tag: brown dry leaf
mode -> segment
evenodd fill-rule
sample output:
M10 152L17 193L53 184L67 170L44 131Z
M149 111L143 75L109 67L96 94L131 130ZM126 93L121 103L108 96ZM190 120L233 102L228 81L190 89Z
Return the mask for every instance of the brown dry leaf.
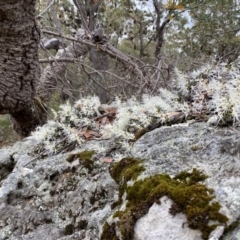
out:
M185 8L183 5L179 4L177 6L176 4L174 8L177 10L184 10Z
M116 117L117 108L115 107L105 107L101 106L101 111L102 111L106 112L101 115L95 118L96 122L96 128L99 129L102 125L111 124L109 123L113 122Z
M108 116L111 118L115 118L115 117L117 113L117 107L109 107L105 105L103 105L105 106L101 105L100 109L106 113L104 114L102 115L106 115L107 113L107 117Z
M83 134L83 136L87 139L91 139L93 137L100 137L101 136L98 132L91 130L86 130Z
M115 113L116 115L117 111L117 107L107 107L109 108L105 108L104 111L107 113Z
M168 121L171 121L176 120L184 115L182 112L169 112L171 113L167 113L167 117Z
M84 127L79 130L77 130L78 132L78 136L82 136L81 137L85 135L83 134L87 131L87 127Z
M110 158L105 157L104 159L103 157L103 161L107 163L111 163L113 160L114 159Z
M98 119L98 123L101 125L105 125L109 123L110 123L110 122L107 116L103 117Z

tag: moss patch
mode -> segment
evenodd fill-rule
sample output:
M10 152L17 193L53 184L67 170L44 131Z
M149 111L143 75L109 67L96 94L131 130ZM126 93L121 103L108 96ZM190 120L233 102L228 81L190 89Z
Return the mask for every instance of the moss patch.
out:
M73 234L74 230L74 228L73 224L69 224L65 227L64 231L65 235L69 235Z
M113 208L117 205L121 204L121 199L125 189L127 185L127 182L131 180L131 179L136 180L140 173L144 171L145 170L144 166L141 165L142 161L143 160L136 159L132 157L127 157L129 158L124 158L120 161L114 164L110 169L110 174L111 176L119 186L119 198L118 202L113 204L112 207Z
M121 233L122 239L129 240L133 238L134 227L137 220L141 217L146 214L154 202L158 203L160 198L164 196L167 196L175 202L169 211L174 215L179 212L185 213L187 218L189 227L193 229L199 229L202 233L202 238L207 239L212 230L214 230L219 224L226 224L228 218L219 212L220 208L220 204L212 201L214 199L213 190L198 182L205 180L208 177L196 169L195 169L190 173L183 171L172 179L169 175L159 174L150 177L143 180L137 181L131 186L127 186L128 176L123 173L126 171L124 163L121 164L124 171L119 171L119 174L116 170L113 175L116 179L115 181L119 183L122 178L125 182L120 188L124 185L124 192L125 190L127 195L126 197L128 201L125 210L115 212L114 218L118 217L119 221L115 223L117 227L111 225L110 226L112 239L117 236L113 234L113 228ZM106 240L106 239L108 228L103 228L103 233L101 237L102 240ZM210 224L210 222L214 222L214 224Z
M116 233L115 228L115 223L114 223L110 225L106 222L105 223L103 227L103 231L101 237L102 240L121 240L117 237Z
M230 233L234 231L239 225L240 224L240 220L237 220L233 222L228 226L224 229L224 232L223 236L222 236L221 236L220 240L223 240L223 237L224 236L226 236L230 231Z
M93 162L92 158L95 153L94 151L90 151L86 150L78 153L72 154L70 154L66 160L71 163L72 162L76 159L79 159L79 163L90 172L93 170L94 166L94 160Z
M132 179L135 180L141 172L145 170L145 168L139 164L143 161L130 157L128 158L124 158L120 161L114 164L112 168L110 170L110 174L117 184L121 184L120 183L124 177L124 181L126 182Z

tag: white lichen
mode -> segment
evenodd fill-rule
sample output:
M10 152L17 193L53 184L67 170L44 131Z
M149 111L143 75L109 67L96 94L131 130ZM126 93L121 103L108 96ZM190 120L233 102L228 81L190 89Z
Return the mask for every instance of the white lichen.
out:
M131 147L130 140L134 139L136 134L139 130L147 128L150 124L164 124L169 120L169 116L174 116L175 112L182 112L186 119L189 115L195 116L205 114L208 118L208 123L215 125L229 120L235 123L239 122L240 116L240 71L238 66L240 61L239 59L231 66L224 64L207 64L191 73L183 73L177 70L175 72L175 77L171 91L166 89L159 89L159 94L156 96L143 95L141 100L137 100L133 97L127 101L123 102L120 98L116 98L110 107L117 109L115 119L107 122L107 124L101 124L97 120L100 114L100 110L101 104L98 97L92 96L80 99L72 106L69 102L60 106L58 113L54 112L54 119L43 126L36 129L31 135L40 142L44 150L49 153L56 153L70 146L73 142L77 145L81 145L84 141L89 140L83 132L89 130L97 132L102 139L117 138L122 148L128 152ZM122 157L120 153L114 153L113 157L117 160ZM105 151L100 145L94 149L98 152Z

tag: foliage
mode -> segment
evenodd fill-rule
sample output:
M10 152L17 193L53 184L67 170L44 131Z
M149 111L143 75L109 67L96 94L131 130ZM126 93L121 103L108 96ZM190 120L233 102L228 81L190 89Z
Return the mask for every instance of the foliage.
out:
M239 30L239 21L240 7L239 2L234 0L206 1L202 1L194 0L192 1L186 0L181 1L188 13L188 18L192 18L190 23L185 22L185 29L183 29L179 26L181 31L176 34L176 40L181 43L182 50L188 55L195 59L204 55L206 59L209 56L215 57L217 61L226 61L229 63L235 60L239 55L239 40L238 36Z
M106 35L109 40L113 45L124 53L131 55L138 63L142 68L146 68L146 64L153 64L153 67L146 69L155 77L160 77L158 86L164 86L169 76L167 64L179 65L179 69L190 70L200 65L213 56L218 60L224 60L230 62L237 58L238 54L238 17L239 7L235 0L221 1L206 1L202 2L197 0L167 1L164 3L158 0L157 4L161 13L156 12L153 2L124 0L118 0L113 2L110 0L102 2L96 11L94 20L95 28L103 27ZM90 54L90 61L85 58L83 64L73 67L75 73L73 75L71 69L68 70L67 76L72 75L68 78L73 86L67 86L68 89L75 88L81 89L84 94L82 96L93 93L99 96L101 91L99 84L105 88L109 94L108 99L113 100L112 93L117 93L119 96L128 98L136 94L137 88L134 82L127 84L133 76L130 77L125 68L117 61L112 61L107 64L105 58L97 64L91 59L93 54ZM78 28L83 26L83 21L92 21L89 14L85 19L80 19L83 17L74 5L68 0L56 1L52 8L57 14L62 27L61 30L64 34L72 34ZM170 23L163 27L163 37L164 43L161 50L161 60L165 66L161 68L154 73L153 69L156 68L156 60L154 54L157 42L158 35L157 28L157 18L160 17L160 23L161 27L166 19L170 19ZM54 20L52 14L48 11L41 19L43 29L53 29L58 23ZM40 0L38 7L39 13L47 7L46 0ZM90 5L85 1L80 1L84 10L88 14ZM79 97L71 91L65 91L72 97ZM114 88L120 80L122 88ZM104 69L104 73L95 70ZM137 60L141 58L141 62Z

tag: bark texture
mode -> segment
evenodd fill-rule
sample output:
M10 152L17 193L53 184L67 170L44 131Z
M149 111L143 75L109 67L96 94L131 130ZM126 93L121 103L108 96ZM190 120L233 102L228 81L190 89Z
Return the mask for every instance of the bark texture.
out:
M35 8L36 0L5 0L0 2L0 114L10 113L13 127L20 136L28 136L32 130L34 130L36 126L40 125L40 121L33 103L33 98L35 94L36 90L38 67L38 47L40 35L35 19Z
M35 93L38 67L38 50L39 34L35 19L35 4L36 0L5 0L0 2L0 114L10 113L11 114L21 111L28 106L30 106Z

